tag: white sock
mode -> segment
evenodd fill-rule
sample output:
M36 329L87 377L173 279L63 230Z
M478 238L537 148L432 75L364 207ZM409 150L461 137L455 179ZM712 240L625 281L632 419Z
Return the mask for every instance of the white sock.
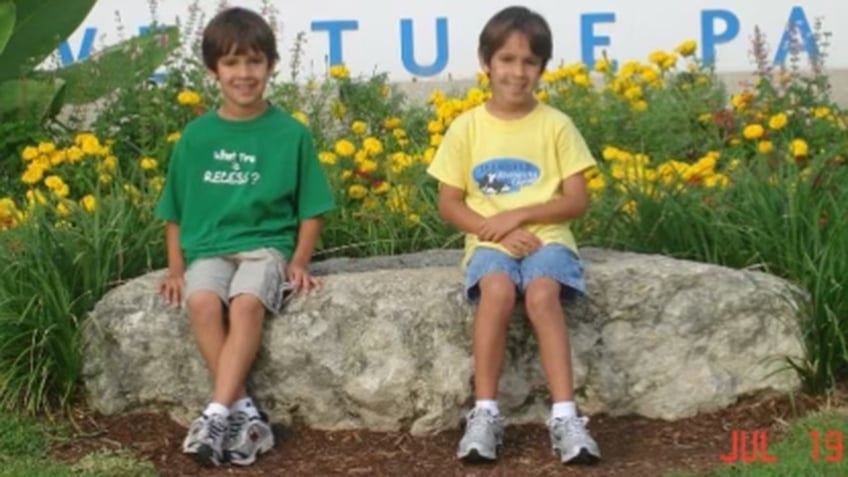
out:
M207 406L203 412L203 414L209 416L213 414L218 414L224 417L224 418L228 417L229 413L229 408L221 403L215 402L210 402Z
M240 411L245 413L249 416L258 416L258 410L250 397L245 397L234 402L230 407L230 413Z
M568 401L560 401L552 403L551 416L553 419L560 418L572 418L577 416L576 410L576 406L574 401L566 400Z
M499 415L499 411L497 401L493 399L480 399L475 401L475 408L483 409L487 410L492 414L496 416Z

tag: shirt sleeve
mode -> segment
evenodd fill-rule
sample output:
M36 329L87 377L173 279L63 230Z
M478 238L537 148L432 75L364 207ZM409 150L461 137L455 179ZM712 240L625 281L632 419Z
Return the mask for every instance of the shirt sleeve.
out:
M185 158L185 140L183 135L177 142L172 150L168 164L168 169L163 187L154 210L155 217L176 223L180 222L182 209L184 188L182 184L182 177L184 173L181 171Z
M441 183L467 191L468 184L467 165L469 160L465 141L463 124L455 120L447 130L426 172Z
M583 137L570 119L567 119L559 132L557 139L557 152L562 180L574 174L596 166L596 161L592 155Z
M317 157L311 135L306 130L301 138L299 153L299 174L297 190L297 214L298 220L314 217L331 210L335 207L335 201L326 176Z

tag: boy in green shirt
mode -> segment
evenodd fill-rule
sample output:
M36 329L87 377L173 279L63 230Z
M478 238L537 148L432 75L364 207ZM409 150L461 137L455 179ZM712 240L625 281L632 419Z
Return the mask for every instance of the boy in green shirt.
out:
M165 220L168 270L159 287L167 304L184 302L196 342L212 377L212 396L207 408L191 425L182 449L201 463L216 465L226 460L239 465L248 465L274 445L273 433L245 390L245 380L260 345L262 324L266 311L275 314L281 312L284 290L306 291L319 284L307 269L321 225L319 216L334 207L332 193L318 161L308 129L286 113L262 99L271 70L279 58L273 31L260 15L242 8L230 8L219 13L205 28L202 41L203 61L220 86L222 104L191 121L184 129L172 153L165 185L156 208L156 215Z

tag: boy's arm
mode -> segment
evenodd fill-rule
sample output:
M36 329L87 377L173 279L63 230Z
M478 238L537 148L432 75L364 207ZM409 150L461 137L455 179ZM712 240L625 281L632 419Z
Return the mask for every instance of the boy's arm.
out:
M561 181L561 194L553 199L543 203L530 205L499 213L483 221L478 234L482 240L499 241L512 231L521 226L528 223L547 223L560 222L579 217L585 212L588 205L588 196L584 177L581 171L569 176Z
M170 276L177 277L181 277L184 272L184 259L179 244L179 224L171 221L166 221L165 228L165 240L167 256L168 270Z
M299 224L296 239L295 248L290 259L290 263L296 265L306 268L310 261L314 250L314 246L318 238L322 223L319 216L302 219Z
M465 204L464 197L465 193L462 189L440 182L438 191L437 206L440 217L463 232L471 234L477 234L485 221L484 217L473 211Z

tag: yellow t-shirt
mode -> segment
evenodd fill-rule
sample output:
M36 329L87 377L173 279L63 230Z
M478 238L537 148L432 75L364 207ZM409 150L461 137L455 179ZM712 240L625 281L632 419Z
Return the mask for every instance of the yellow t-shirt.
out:
M483 104L461 114L452 122L439 147L427 172L442 183L461 189L465 192L465 203L472 210L485 217L504 211L548 201L561 194L561 181L596 164L583 138L567 114L539 102L534 109L522 118L511 120L500 119L488 112ZM524 224L524 228L537 236L544 243L560 243L577 252L576 242L567 221L559 223ZM494 242L480 241L475 234L466 234L464 264L476 246L490 246L509 253L505 248Z

